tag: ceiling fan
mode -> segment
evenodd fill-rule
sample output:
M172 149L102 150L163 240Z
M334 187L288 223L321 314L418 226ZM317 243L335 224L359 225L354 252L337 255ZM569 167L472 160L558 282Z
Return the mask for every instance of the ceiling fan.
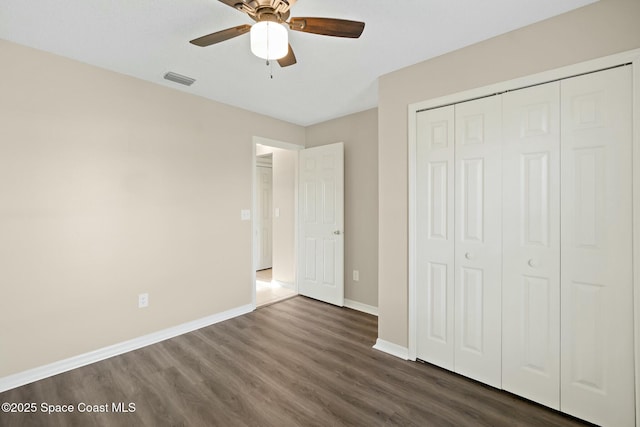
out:
M285 67L297 63L293 50L288 42L288 35L285 25L291 30L336 37L359 38L365 27L365 22L329 18L297 17L289 19L291 7L295 4L297 0L218 0L223 3L246 14L257 23L252 25L246 24L230 28L203 36L190 41L195 46L206 47L251 32L251 50L258 57L268 60L277 60L280 66Z

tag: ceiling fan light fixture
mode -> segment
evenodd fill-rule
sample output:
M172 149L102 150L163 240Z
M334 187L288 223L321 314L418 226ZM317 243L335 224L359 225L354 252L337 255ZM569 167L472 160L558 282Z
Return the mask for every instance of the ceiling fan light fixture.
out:
M255 23L250 29L251 46L251 50L253 54L260 58L267 60L275 60L280 59L287 55L288 51L288 31L284 26L276 22L268 21L263 21Z

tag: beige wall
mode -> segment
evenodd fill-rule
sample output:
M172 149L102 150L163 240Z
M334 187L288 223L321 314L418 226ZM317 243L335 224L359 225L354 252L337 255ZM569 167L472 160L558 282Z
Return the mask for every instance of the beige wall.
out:
M0 294L0 377L52 362L251 303L251 222L240 220L240 209L251 207L252 143L253 135L304 145L304 128L0 40ZM148 291L151 305L145 309L137 309L137 294Z
M345 298L374 307L378 307L378 241L377 237L378 219L378 194L377 109L372 109L308 127L306 131L306 148L337 142L344 142L345 150ZM360 279L357 283L352 280L353 269L359 270Z
M601 0L594 4L489 40L381 77L379 83L379 299L379 338L403 346L407 345L407 322L408 254L407 217L408 212L407 185L407 104L434 98L611 54L640 47L640 0Z
M283 149L273 148L273 209L279 209L279 217L273 216L273 279L289 284L295 284L296 260L295 252L296 200L295 194L296 190L297 163L298 152Z

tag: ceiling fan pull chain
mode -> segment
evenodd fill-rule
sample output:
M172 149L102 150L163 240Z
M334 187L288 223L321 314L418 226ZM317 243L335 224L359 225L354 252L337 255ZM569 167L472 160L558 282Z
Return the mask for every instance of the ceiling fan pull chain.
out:
M266 64L269 69L270 80L271 79L273 79L273 73L271 63L269 60L269 58L267 54ZM269 52L269 46L270 40L268 32L267 35L266 40L267 52ZM267 25L269 24L268 22Z
M268 68L269 73L270 77L270 79L273 79L273 63L268 58L266 61L266 65Z

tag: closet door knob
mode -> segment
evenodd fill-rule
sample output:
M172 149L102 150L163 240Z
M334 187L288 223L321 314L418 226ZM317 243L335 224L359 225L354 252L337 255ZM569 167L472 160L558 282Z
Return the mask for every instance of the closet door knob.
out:
M533 259L529 259L527 263L529 267L530 267L534 268L538 266L538 262Z
M469 260L473 259L473 257L471 253L467 252L466 254L465 252L465 257L468 261Z

